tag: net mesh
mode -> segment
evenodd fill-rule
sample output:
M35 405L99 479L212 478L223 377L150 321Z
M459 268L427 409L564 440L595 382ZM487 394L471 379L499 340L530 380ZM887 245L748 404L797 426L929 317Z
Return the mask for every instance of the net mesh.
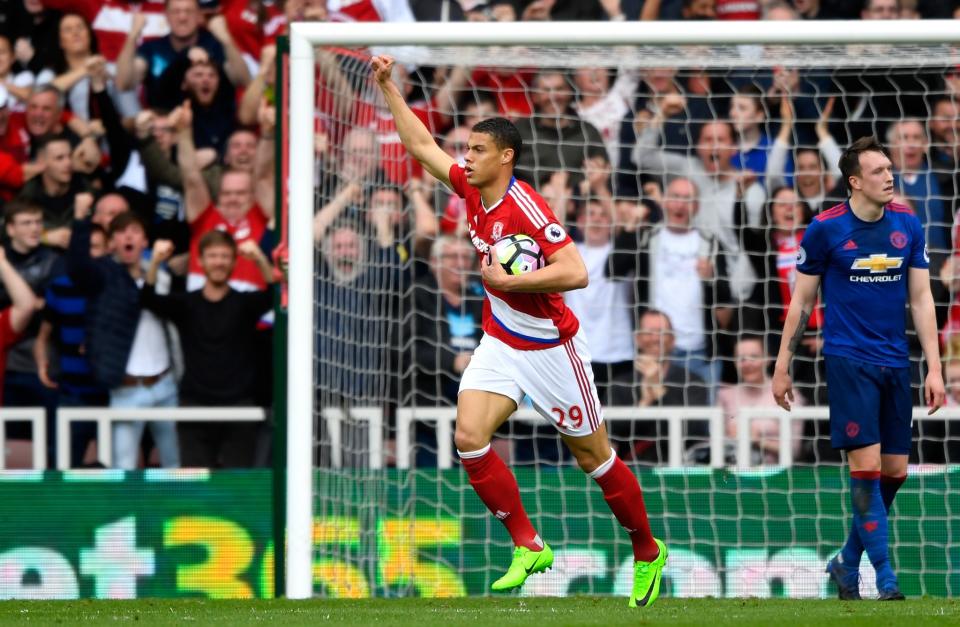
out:
M513 118L525 140L517 174L538 189L573 235L591 273L591 286L566 298L588 333L598 387L615 450L640 473L654 532L671 546L667 593L682 596L828 596L822 562L842 545L850 514L840 456L831 449L824 407L827 395L817 314L794 363L794 381L803 405L782 433L778 410L757 414L746 432L736 417L741 408L772 405L765 370L777 348L793 278L798 241L807 220L847 197L836 165L842 145L871 133L891 143L897 168L898 201L915 208L925 225L942 342L949 357L960 321L955 299L953 228L958 152L957 49L946 45L905 46L461 47L403 49L394 74L413 109L451 157L462 158L471 124L497 112ZM369 71L367 50L318 48L315 120L316 376L315 592L323 596L482 595L510 558L510 539L479 502L454 457L452 438L458 378L479 340L483 292L474 251L465 236L464 203L408 158ZM517 473L526 508L541 534L559 550L554 572L531 580L523 594L626 593L631 582L631 548L592 481L578 470L552 427L523 407L501 430L492 445ZM960 548L952 531L959 503L947 494L955 476L941 465L960 461L960 425L946 417L915 422L914 472L898 503L892 536L902 587L918 594L952 594ZM921 405L921 351L910 330L915 403ZM640 314L649 308L669 314L673 335ZM663 224L689 216L694 230L678 236ZM646 409L670 407L675 423ZM864 585L870 590L872 573L864 560Z

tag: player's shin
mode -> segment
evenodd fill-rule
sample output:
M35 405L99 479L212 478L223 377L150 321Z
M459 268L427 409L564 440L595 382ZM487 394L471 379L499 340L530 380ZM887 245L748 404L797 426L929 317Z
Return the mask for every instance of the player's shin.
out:
M880 489L880 473L872 471L852 471L850 479L854 524L869 558L877 574L877 586L880 591L897 587L897 580L889 561L888 542L888 524L887 515Z
M535 551L543 550L544 543L533 527L522 505L518 485L514 476L489 444L480 450L467 452L457 450L462 463L469 477L470 483L480 499L487 507L504 525L510 534L515 545L525 547Z
M856 570L859 566L864 547L855 523L851 527L847 540L841 552L841 557L844 565L851 569ZM882 474L880 478L880 491L885 511L889 515L895 496L906 480L906 475L894 476Z
M640 486L638 480L630 470L612 451L610 458L589 474L597 482L604 494L604 498L614 515L630 536L633 547L635 561L650 562L657 558L659 550L651 533Z

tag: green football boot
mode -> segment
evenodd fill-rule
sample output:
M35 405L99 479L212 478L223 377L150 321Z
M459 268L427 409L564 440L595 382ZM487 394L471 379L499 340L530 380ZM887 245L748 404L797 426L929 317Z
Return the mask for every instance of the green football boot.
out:
M648 607L654 603L659 596L662 573L668 554L667 548L662 541L654 539L660 551L657 557L653 562L634 561L634 581L628 607Z
M543 548L540 552L524 547L517 547L514 552L512 561L507 573L494 582L491 587L493 591L506 591L522 586L530 575L548 570L553 564L553 552L545 542Z

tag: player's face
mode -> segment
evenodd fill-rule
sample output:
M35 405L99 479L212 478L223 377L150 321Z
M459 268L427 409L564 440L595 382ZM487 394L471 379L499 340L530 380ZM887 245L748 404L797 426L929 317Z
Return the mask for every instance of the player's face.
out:
M884 154L879 152L870 151L859 154L860 176L850 176L851 189L861 192L869 201L882 205L891 202L894 196L893 174L892 163Z
M757 340L743 340L737 344L735 351L737 369L741 383L762 383L764 379L765 358L762 343Z
M211 284L219 286L223 285L227 283L232 273L236 260L236 256L232 248L228 246L218 245L212 245L204 249L200 259L201 266L207 279Z
M471 133L468 140L467 152L464 158L467 182L474 187L481 187L495 180L499 174L501 168L509 165L512 161L512 149L499 149L490 135L483 133Z

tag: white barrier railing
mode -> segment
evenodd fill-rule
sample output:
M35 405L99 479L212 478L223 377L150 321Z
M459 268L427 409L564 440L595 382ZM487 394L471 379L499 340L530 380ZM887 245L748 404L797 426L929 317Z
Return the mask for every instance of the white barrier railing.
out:
M56 420L57 438L57 470L65 470L70 468L70 430L72 422L81 421L97 421L98 460L106 467L112 467L112 442L111 423L118 421L164 421L187 422L256 422L265 420L265 411L259 407L208 407L130 408L88 407L82 408L65 407L58 408Z
M788 412L778 407L761 407L741 408L737 416L737 431L736 454L737 466L744 467L749 465L751 445L750 432L750 424L753 420L775 418L779 419L779 452L778 463L782 466L790 466L793 462L793 434L791 426L794 421L816 420L823 421L829 420L829 408L824 406L794 407ZM914 407L912 413L912 421L953 421L960 420L960 407L942 407L934 415L929 415L927 407ZM714 434L711 430L711 447Z
M372 469L379 469L383 467L384 458L383 441L383 413L381 408L373 407L357 407L348 409L350 420L367 422L367 450L364 456L368 458L368 466ZM328 433L331 459L331 466L337 468L343 466L343 447L342 426L345 419L344 411L339 408L326 408L320 411Z
M244 422L265 420L264 410L258 407L130 408L67 408L58 408L56 420L57 442L66 444L57 447L57 468L62 470L70 468L70 429L74 421L97 421L98 459L106 467L112 466L111 422L127 420L195 422ZM706 420L709 424L710 466L724 467L725 426L721 408L701 406L695 407L660 408L604 407L604 419L611 422L667 421L668 467L683 466L683 422ZM779 422L779 466L790 466L793 462L793 422L810 420L825 421L829 419L829 409L823 406L795 407L789 412L773 407L742 408L737 415L736 461L738 467L750 467L751 449L750 424L755 420L776 418ZM420 422L436 423L438 468L451 468L454 450L453 439L456 407L414 407L397 410L396 463L398 469L409 469L412 465L414 424ZM343 424L347 419L366 423L366 450L363 454L367 468L378 469L385 467L384 420L382 409L375 407L356 407L345 411L339 408L326 408L320 411L328 433L331 465L338 468L343 466ZM32 426L32 464L34 469L45 470L47 462L45 411L42 407L25 408L0 408L0 471L6 467L6 422L30 422ZM914 421L960 421L960 407L942 408L931 417L925 407L914 407L913 414ZM532 408L521 408L510 419L530 424L541 424L545 420Z
M668 467L682 467L683 441L682 425L685 421L709 421L711 467L723 467L723 415L720 407L695 407L649 408L621 407L606 407L603 411L604 419L609 422L650 421L667 421ZM431 408L404 408L397 411L396 463L399 469L410 469L413 448L412 443L412 429L415 422L436 422L438 468L451 468L453 449L453 425L456 419L456 408L450 407ZM545 424L544 418L532 408L521 408L509 419L534 424Z
M0 408L0 470L6 469L6 422L30 422L32 426L31 438L33 442L32 451L32 465L34 470L42 470L46 468L47 462L46 414L44 407L27 407L23 408Z

